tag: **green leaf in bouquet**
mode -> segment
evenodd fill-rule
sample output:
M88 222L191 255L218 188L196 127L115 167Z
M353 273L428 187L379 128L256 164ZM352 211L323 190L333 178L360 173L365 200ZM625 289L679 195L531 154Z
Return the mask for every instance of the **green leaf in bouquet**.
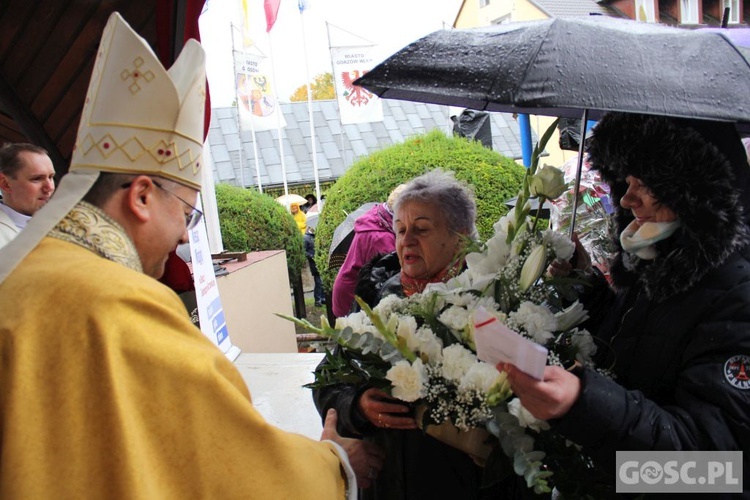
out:
M365 382L380 389L390 389L390 384L385 378L385 373L390 365L384 362L377 356L370 354L358 359L347 356L346 352L340 349L332 351L326 350L325 361L314 373L315 377L314 382L303 385L307 388L319 388L339 384L352 384L359 385Z
M355 299L361 308L381 335L385 338L386 342L396 348L403 358L412 363L416 358L416 355L408 349L404 343L399 341L399 340L395 333L385 325L379 315L373 312L372 308L358 296L355 296Z

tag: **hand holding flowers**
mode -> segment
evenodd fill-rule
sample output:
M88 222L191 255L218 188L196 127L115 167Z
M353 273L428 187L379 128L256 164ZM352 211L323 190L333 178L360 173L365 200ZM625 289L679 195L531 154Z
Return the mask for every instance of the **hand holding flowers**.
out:
M326 354L326 368L317 372L312 388L344 383L371 386L363 394L359 410L374 426L407 428L413 421L403 411L419 410L415 424L428 429L448 424L460 430L485 429L495 437L495 457L487 461L490 475L501 462L512 468L536 493L548 492L557 482L553 475L562 472L557 466L568 458L587 466L578 449L554 434L544 420L568 410L578 389L568 384L571 374L564 369L578 363L590 367L596 348L592 335L578 327L588 317L582 305L575 300L574 279L549 277L544 273L554 259L566 261L573 256L574 245L565 235L537 228L538 217L530 217L530 197L539 196L539 205L565 190L562 174L552 167L535 170L539 155L554 129L553 123L536 148L515 207L494 225L495 234L482 245L468 246L465 271L446 282L428 284L424 291L407 297L387 296L373 309L358 299L362 311L337 320L334 328L322 317L320 329L303 320L287 318L337 342L341 348ZM510 374L477 359L474 341L474 312L481 307L511 329L548 349L545 379L532 384L525 375L510 367ZM518 391L516 398L511 387Z

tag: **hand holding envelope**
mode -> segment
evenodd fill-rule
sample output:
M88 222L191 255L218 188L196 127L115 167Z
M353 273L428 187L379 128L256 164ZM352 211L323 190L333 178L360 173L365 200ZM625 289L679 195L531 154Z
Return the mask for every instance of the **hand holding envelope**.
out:
M520 370L538 380L542 379L546 362L548 349L524 337L508 328L481 306L474 313L474 324L475 328L474 339L479 359L495 366L499 363L510 363L514 365Z

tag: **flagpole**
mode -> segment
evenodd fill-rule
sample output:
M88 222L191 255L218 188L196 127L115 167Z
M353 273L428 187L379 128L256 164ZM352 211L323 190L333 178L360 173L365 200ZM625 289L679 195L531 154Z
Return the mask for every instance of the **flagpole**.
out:
M256 173L258 192L263 193L258 149L257 148L257 141L254 121L252 117L252 108L250 111L250 128L253 147L254 159ZM246 86L249 86L248 82L249 78L249 74L245 70ZM241 133L240 135L240 146L242 146Z
M240 168L240 185L243 189L245 188L244 175L244 164L243 160L241 135L242 127L241 113L240 108L242 105L238 91L238 85L235 83L235 98L237 106L237 122L239 138L239 150L238 152ZM235 82L236 80L236 69L237 71L236 54L234 36L234 25L230 21L230 30L232 42L233 71L235 74ZM247 75L245 75L245 85L247 85Z
M310 125L311 139L311 148L313 165L316 199L320 200L321 196L320 189L319 174L317 162L316 141L312 103L312 95L310 83L310 77L307 53L307 48L304 17L303 13L305 9L303 3L298 3L300 12L300 17L302 28L303 45L305 65L307 94L308 100L308 109Z
M340 139L342 156L344 167L345 169L347 167L346 150L344 142L344 126L341 117L341 113L338 95L338 86L336 76L336 68L334 62L332 51L329 23L330 22L326 21L326 26L328 45L333 77L334 89L336 96L335 100L338 111L340 126Z
M279 153L281 162L282 174L284 189L284 194L288 195L287 173L286 172L284 152L282 135L281 134L281 121L280 116L282 112L276 82L275 68L273 50L273 46L271 42L271 38L270 31L267 32L269 43L269 48L271 64L271 69L274 93L276 97L276 108L277 134L279 146Z

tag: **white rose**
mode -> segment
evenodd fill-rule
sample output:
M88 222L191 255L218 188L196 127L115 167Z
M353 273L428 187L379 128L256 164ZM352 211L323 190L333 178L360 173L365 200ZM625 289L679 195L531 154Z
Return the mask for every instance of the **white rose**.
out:
M413 402L421 398L425 397L427 392L426 383L428 379L426 371L421 359L417 358L413 363L403 360L398 362L386 372L386 377L393 385L392 395L396 398L406 402Z
M567 190L567 184L564 179L564 173L558 168L545 164L542 168L537 171L531 178L529 182L529 189L531 196L542 196L551 199L557 199L561 194Z
M449 380L459 381L477 361L476 356L470 351L460 344L453 344L443 350L443 362L442 371L443 377Z
M515 416L519 420L519 424L524 428L528 427L538 432L542 430L549 430L550 428L549 424L544 420L540 420L535 417L522 406L520 400L515 397L508 405L509 413Z

